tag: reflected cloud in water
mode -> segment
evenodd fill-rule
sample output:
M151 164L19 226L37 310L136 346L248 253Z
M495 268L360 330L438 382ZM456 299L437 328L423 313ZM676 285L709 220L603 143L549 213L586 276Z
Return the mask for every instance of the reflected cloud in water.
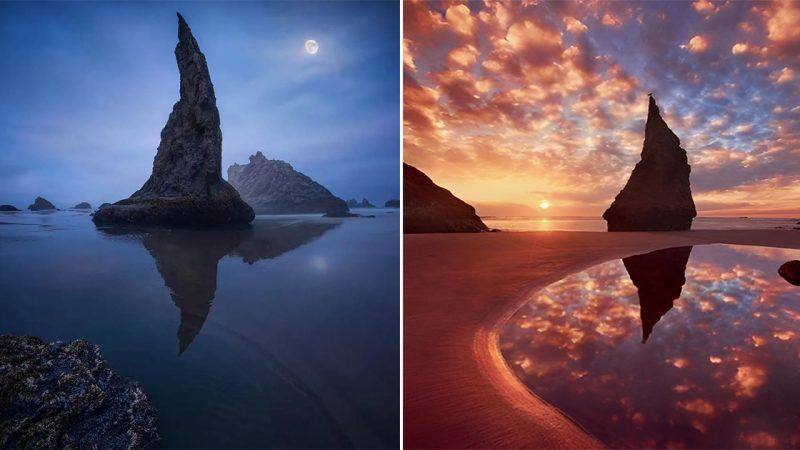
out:
M103 235L115 238L123 238L141 242L151 255L173 301L180 311L180 323L178 331L179 355L185 351L200 332L207 318L214 299L217 286L218 263L225 256L240 258L244 263L252 265L262 260L275 258L314 240L340 225L339 221L272 219L257 221L252 227L236 229L176 229L104 228L98 229Z
M614 447L699 448L800 447L800 388L800 335L795 331L800 323L800 291L778 277L777 268L786 259L798 259L800 251L752 247L715 245L667 249L606 263L563 279L539 292L509 320L501 335L501 349L510 367L531 390L566 413L607 444Z

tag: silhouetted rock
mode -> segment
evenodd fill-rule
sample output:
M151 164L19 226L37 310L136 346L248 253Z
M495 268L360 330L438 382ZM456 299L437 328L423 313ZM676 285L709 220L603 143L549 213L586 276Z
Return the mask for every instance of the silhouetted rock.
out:
M92 209L91 205L87 202L81 202L74 206L73 209Z
M399 208L400 206L400 200L388 200L387 202L386 200L384 207L389 208Z
M637 163L627 183L603 215L608 224L608 231L636 231L689 230L696 213L690 187L690 168L685 150L680 147L680 141L660 116L659 109L654 99L650 97L644 144L641 156L641 161Z
M650 253L623 258L623 263L633 283L637 287L640 304L640 311L643 334L643 342L647 341L653 330L654 326L673 306L674 300L680 297L682 288L686 281L685 272L689 257L693 247L678 247L655 251Z
M29 205L28 210L34 211L38 211L55 210L57 209L52 203L45 199L41 197L37 197L33 204Z
M126 449L152 447L159 439L156 427L157 412L136 382L121 377L108 367L97 346L81 340L47 343L35 337L0 336L0 448L114 448Z
M403 182L404 196L403 213L404 233L435 233L458 232L477 232L490 231L476 214L474 207L457 198L449 191L437 185L427 176L422 172L414 167L403 163Z
M800 261L796 260L792 260L785 263L780 267L778 271L779 275L783 278L788 282L796 286L800 286Z
M323 213L334 215L344 215L349 211L345 201L335 196L327 189L307 176L293 169L291 165L283 161L267 159L260 151L249 158L249 163L244 165L234 164L228 168L228 180L239 192L242 198L259 214L300 214Z
M11 205L3 204L5 205L0 205L0 212L7 212L20 211L20 210L12 205Z
M129 198L107 206L101 206L92 218L97 225L192 225L215 226L246 224L254 219L254 211L240 197L237 191L222 178L221 169L222 134L213 86L209 75L205 58L183 17L178 13L178 42L175 53L180 74L180 100L175 104L161 135L161 141L154 161L152 174L142 187Z

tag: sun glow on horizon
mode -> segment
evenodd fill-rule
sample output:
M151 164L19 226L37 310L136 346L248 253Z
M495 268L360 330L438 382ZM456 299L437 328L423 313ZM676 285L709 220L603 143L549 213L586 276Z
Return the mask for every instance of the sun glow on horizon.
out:
M547 209L550 208L551 204L551 203L545 200L542 200L539 204L539 208L543 209Z

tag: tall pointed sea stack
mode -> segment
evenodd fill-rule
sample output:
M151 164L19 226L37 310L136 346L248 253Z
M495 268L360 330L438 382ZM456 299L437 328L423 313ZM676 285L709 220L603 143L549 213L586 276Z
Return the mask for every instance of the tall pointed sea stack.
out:
M254 219L254 211L240 197L237 191L221 177L221 151L222 137L216 100L205 58L183 17L178 13L178 42L175 53L180 74L180 100L175 104L161 135L161 141L154 161L152 174L142 187L129 198L110 205L101 206L92 219L98 225L190 225L217 226L246 224Z
M650 231L689 230L696 211L691 193L689 176L690 172L686 151L680 147L680 140L670 129L662 118L654 98L650 95L648 116L645 133L645 139L640 161L635 167L626 185L603 215L608 224L608 231Z

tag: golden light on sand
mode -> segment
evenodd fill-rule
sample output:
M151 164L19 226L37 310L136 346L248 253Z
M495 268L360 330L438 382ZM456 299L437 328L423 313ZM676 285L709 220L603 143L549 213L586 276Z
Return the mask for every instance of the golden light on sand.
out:
M548 209L551 205L551 203L545 200L544 200L539 203L539 207L542 209Z

